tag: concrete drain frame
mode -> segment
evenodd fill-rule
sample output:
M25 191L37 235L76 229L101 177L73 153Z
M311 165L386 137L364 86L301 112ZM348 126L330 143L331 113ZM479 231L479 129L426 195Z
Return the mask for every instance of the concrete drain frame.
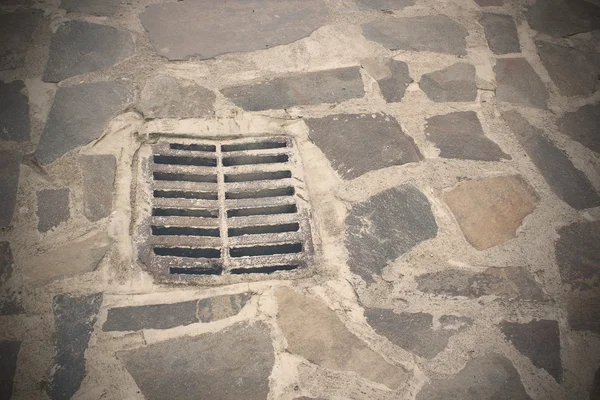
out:
M288 136L254 136L246 138L222 139L198 137L175 137L158 134L151 135L158 139L155 143L142 145L137 169L135 223L137 235L135 239L138 255L145 267L160 283L176 283L220 284L275 279L287 279L303 277L313 273L314 250L312 237L311 214L301 160L293 139Z

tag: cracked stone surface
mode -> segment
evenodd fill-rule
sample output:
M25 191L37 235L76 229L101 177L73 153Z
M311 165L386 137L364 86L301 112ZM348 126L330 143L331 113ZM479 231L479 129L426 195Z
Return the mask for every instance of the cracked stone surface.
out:
M531 28L540 32L556 37L563 37L573 35L579 33L600 29L600 7L587 1L551 0L538 0L529 6L525 14L528 22Z
M494 68L497 83L496 94L497 101L506 102L527 107L542 108L547 108L548 93L547 89L540 78L526 59L522 58L504 58L497 59Z
M572 112L567 113L558 121L558 125L561 132L595 152L600 153L600 104L594 105L586 105Z
M0 185L3 189L0 193L0 203L3 207L0 207L0 228L8 227L11 223L16 205L18 184L19 183L20 167L22 156L18 153L7 151L0 151Z
M437 102L461 102L474 101L477 96L476 73L474 66L463 62L453 64L443 69L429 73L423 74L419 83L420 88L427 96L431 100Z
M61 0L60 7L68 12L73 12L98 16L113 16L121 4L121 0L104 0L100 1L94 0Z
M13 381L17 366L17 358L21 345L21 341L0 341L0 397L4 399L11 399L13 392Z
M33 34L41 20L43 14L43 10L31 10L26 12L6 13L0 14L0 70L6 70L18 68L24 66L26 52L31 40Z
M407 86L414 81L409 74L408 66L405 62L391 59L382 60L380 59L363 60L362 65L367 71L377 82L383 97L389 103L400 102L404 96Z
M116 158L112 155L85 155L78 158L83 172L84 210L84 214L88 220L95 222L101 219L109 216L112 210L114 185L116 168Z
M489 13L483 13L480 21L483 26L488 45L494 54L501 54L516 53L520 52L520 45L516 25L513 18L508 15Z
M11 82L6 82L0 81L0 140L20 142L27 142L30 138L29 101L25 84L20 80L16 80Z
M37 192L37 202L38 230L43 233L57 227L62 223L67 221L70 216L70 199L69 201L70 192L69 188L61 188L57 189L47 189Z

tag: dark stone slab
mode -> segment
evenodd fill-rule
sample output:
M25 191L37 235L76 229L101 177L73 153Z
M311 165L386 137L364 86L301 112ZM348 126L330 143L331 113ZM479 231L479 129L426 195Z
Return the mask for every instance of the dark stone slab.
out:
M407 86L414 81L409 74L408 66L405 62L389 59L382 62L376 59L370 59L364 61L362 66L368 71L377 82L383 96L388 103L397 102L401 101L405 93Z
M426 138L434 143L440 151L439 156L443 158L451 158L484 161L499 161L505 159L511 159L511 157L502 151L496 143L486 137L476 113L472 111L466 111L434 116L427 119L426 130Z
M571 289L567 291L566 295L567 303L568 321L571 328L576 331L587 331L600 334L600 295L597 288L593 290L587 290Z
M61 0L60 7L68 12L74 12L100 16L113 16L120 5L121 0Z
M198 303L198 319L202 322L206 323L230 317L238 314L251 297L251 293L242 293L242 294L218 296L199 300Z
M30 138L29 103L24 81L16 80L8 83L0 81L0 140L20 142L27 142Z
M346 219L347 232L345 242L349 255L348 263L352 271L369 282L373 281L372 274L380 274L387 264L411 249L422 241L433 238L437 235L438 228L427 197L412 185L404 185L383 191L364 202L354 205Z
M474 66L466 63L456 63L446 68L429 73L423 74L419 83L420 88L427 96L431 100L437 102L458 102L475 101L477 96L476 73Z
M12 253L9 242L0 242L0 286L4 285L11 277L13 272L13 267L14 263Z
M161 304L141 306L114 308L109 309L107 319L103 326L103 331L135 331L145 329L167 329L179 326L183 326L198 322L196 314L196 309L197 301L191 301L169 304Z
M561 132L576 141L596 152L600 154L600 103L593 105L586 105L573 112L567 113L558 121L558 125Z
M491 353L484 356L470 360L460 372L454 376L447 379L434 380L423 388L416 396L416 400L445 400L449 399L472 400L531 400L522 383L518 372L508 359L498 354Z
M45 189L37 192L37 206L38 228L39 232L46 232L58 226L62 223L67 221L70 217L69 200L70 190L67 188L62 188L58 189Z
M354 179L370 171L396 165L401 165L422 160L422 157L412 138L404 133L401 127L393 117L385 114L339 114L316 119L306 119L305 121L309 128L309 135L311 139L325 154L338 174L345 179Z
M600 400L600 367L596 372L593 381L592 385L590 389L590 393L589 400Z
M522 58L505 58L501 59L497 59L494 68L497 86L496 91L496 97L498 101L511 103L528 107L543 108L547 107L548 94L547 89L541 80L526 59Z
M15 69L24 65L25 54L33 33L36 29L43 15L42 10L29 10L31 11L0 14L0 70Z
M481 7L500 6L504 5L504 1L506 0L473 0Z
M21 302L20 295L7 285L7 283L12 276L14 262L9 242L0 242L0 289L0 311L0 315L15 315L25 313Z
M542 130L532 126L516 111L502 113L503 118L508 124L527 154L540 171L553 192L562 200L577 210L600 206L600 197L584 173L576 168L564 152L556 147L549 139L544 136Z
M78 390L86 374L85 352L94 327L102 300L102 293L78 297L71 297L67 295L58 295L54 297L53 305L56 334L56 348L54 372L47 390L50 399L70 399Z
M365 92L359 67L348 67L338 69L283 76L254 83L225 88L220 91L236 105L248 111L260 111L270 109L285 109L295 106L328 103L340 103L350 99L363 97Z
M372 9L384 11L385 10L393 10L400 9L414 5L416 0L356 0L358 6L362 9Z
M56 93L54 101L35 153L36 159L42 164L49 164L75 148L85 145L101 136L106 125L117 112L125 108L133 93L131 84L123 82L107 81L103 82L88 83L69 87L59 87Z
M563 282L568 284L575 288L583 290L588 290L596 288L600 288L600 221L577 223L562 227L557 231L560 236L555 245L555 256Z
M283 2L275 0L232 0L225 2L201 0L149 5L140 16L141 20L157 53L171 60L186 60L192 57L207 59L226 53L254 51L291 43L308 36L314 31L328 22L328 10L323 0L290 0Z
M559 382L562 380L563 371L560 352L561 351L559 326L557 321L551 320L534 320L523 324L504 321L499 326L506 337L515 347L521 353L531 360L536 367L545 369L551 375Z
M44 82L57 82L76 75L97 71L116 64L134 53L134 43L130 33L109 26L90 23L83 21L68 21L59 26L57 31L52 37L49 56L43 76Z
M517 53L521 51L516 25L512 17L508 15L489 13L483 13L480 21L484 28L485 36L489 47L494 54L500 54Z
M600 29L600 8L590 2L583 0L537 0L533 5L529 6L525 14L530 27L535 30L556 37L563 37L573 35L579 33Z
M11 223L16 204L18 186L20 170L20 164L22 157L20 154L6 151L0 151L0 186L2 189L0 192L0 228L8 227Z
M250 325L238 323L221 332L204 334L199 336L173 339L130 351L117 354L147 400L178 399L191 399L200 397L208 399L235 400L241 399L250 400L265 400L269 393L269 377L274 364L274 352L268 326L260 322Z
M17 292L13 290L9 289L5 289L0 292L0 316L17 315L24 314L25 310L22 304L21 295Z
M13 391L13 383L16 370L18 355L20 349L21 343L20 341L0 341L0 398L5 399L11 399Z
M116 158L112 155L82 155L79 159L83 175L84 207L84 214L88 220L95 222L110 215L112 210L113 197L116 165Z
M402 18L391 17L367 23L362 25L363 34L367 39L378 43L391 50L425 51L458 55L466 55L466 37L469 33L463 26L443 15L434 15L432 16L425 16Z

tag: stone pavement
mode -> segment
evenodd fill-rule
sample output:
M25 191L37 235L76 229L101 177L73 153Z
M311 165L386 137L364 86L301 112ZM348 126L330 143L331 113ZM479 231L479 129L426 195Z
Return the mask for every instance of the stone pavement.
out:
M600 2L594 0L232 0L5 0L0 3L0 399L419 399L544 399L600 399ZM291 136L302 159L307 199L292 191L297 202L310 202L315 263L304 274L261 273L179 285L156 282L138 256L140 214L151 208L140 196L145 184L140 166L148 145L162 139L256 137Z

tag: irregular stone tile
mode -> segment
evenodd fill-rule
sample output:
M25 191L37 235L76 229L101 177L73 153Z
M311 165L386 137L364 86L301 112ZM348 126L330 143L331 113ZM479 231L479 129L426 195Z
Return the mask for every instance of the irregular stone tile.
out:
M504 0L473 0L481 7L500 6L504 5Z
M52 37L49 56L43 76L44 82L57 82L73 76L96 71L112 66L134 54L134 44L131 36L128 32L122 31L110 26L96 24L83 21L68 21L60 25Z
M363 9L388 10L393 10L400 9L414 5L416 0L356 0L359 7Z
M0 70L15 69L24 65L25 54L33 33L36 29L43 15L43 11L39 10L29 10L31 11L0 14Z
M58 87L50 113L40 138L35 155L37 161L44 165L49 164L75 148L85 145L101 136L106 125L117 112L125 108L133 93L131 84L120 81L108 81L89 83L68 87Z
M503 58L497 59L494 68L497 83L496 92L496 97L498 101L511 103L528 107L543 108L547 107L548 94L547 89L541 80L526 59L522 58Z
M346 219L346 235L345 244L349 254L348 263L352 271L369 282L373 281L372 273L380 275L387 264L407 252L422 241L434 238L437 234L438 228L427 197L415 187L411 185L404 185L386 190L372 197L365 202L354 205Z
M558 125L561 132L576 141L596 152L600 153L600 103L593 105L586 105L573 112L567 113L558 121Z
M560 334L558 322L553 320L534 320L524 324L503 321L500 325L501 330L508 340L514 345L517 350L531 360L536 367L545 369L551 375L559 382L562 380L563 371L560 352L561 348L560 341Z
M504 176L461 182L458 186L444 194L444 199L457 221L467 241L478 250L483 250L500 245L512 239L517 237L516 232L525 217L532 213L540 199L529 184L519 175Z
M74 12L100 16L113 16L120 5L121 0L61 0L60 7L68 12Z
M355 372L367 379L383 384L394 390L406 382L407 374L404 369L390 364L381 356L373 351L362 341L348 330L333 311L321 302L286 288L278 288L276 293L279 309L277 316L277 322L287 341L289 352L299 355L311 362L329 369Z
M46 392L51 399L69 399L76 393L86 374L85 352L94 327L102 300L102 293L78 297L73 297L66 295L58 295L54 297L53 306L56 334L56 348L54 372Z
M343 68L277 77L259 82L225 88L221 90L224 96L238 106L247 111L259 111L271 109L285 109L295 106L328 103L340 103L350 99L363 97L365 92L359 67Z
M590 391L590 393L589 400L600 400L600 367L596 372L594 378Z
M3 289L0 293L0 316L15 315L24 314L25 310L22 304L21 295L17 292L13 290L9 289Z
M562 200L575 209L580 210L600 205L600 197L584 173L576 168L564 152L556 147L550 140L543 135L542 130L534 127L516 111L502 113L504 119L529 157L539 170L553 192Z
M27 142L30 138L29 104L24 82L20 80L17 80L7 83L0 81L0 140L20 142Z
M0 203L3 207L0 207L0 228L2 228L10 226L16 204L17 193L20 170L20 164L22 157L20 154L7 151L0 151L0 186L2 189L0 192Z
M200 321L206 323L230 317L238 314L251 297L251 293L243 293L241 294L217 296L199 300L198 303L198 317Z
M472 400L531 400L522 383L518 372L508 359L503 356L493 353L470 360L460 372L454 376L447 379L434 380L426 385L416 396L416 400L445 400L449 399Z
M192 337L186 336L161 342L130 351L117 354L124 363L127 371L131 374L146 400L176 399L189 399L198 398L230 400L265 400L269 393L269 379L274 363L274 352L268 326L260 322L250 325L239 323L219 332L204 334Z
M555 245L555 256L563 282L568 284L577 289L588 290L600 287L600 221L577 223L562 227L557 231L560 236Z
M147 80L141 95L140 110L146 118L184 118L205 117L214 114L214 104L216 96L213 92L203 87L198 85L193 81L185 79L180 79L163 75L157 75Z
M573 289L566 293L567 301L568 322L571 328L576 331L589 331L600 335L600 294L598 294L598 289L592 290L585 290Z
M516 25L512 17L508 15L489 13L483 13L480 21L484 28L484 31L488 46L494 54L501 54L516 53L520 52L520 45Z
M407 87L413 80L409 74L408 65L404 62L391 59L384 60L376 59L363 60L362 65L365 69L377 82L383 96L388 103L396 102L400 102L404 95Z
M427 96L431 100L437 102L458 102L475 101L477 96L476 74L474 66L469 64L460 62L440 70L429 73L423 74L419 83L420 88Z
M0 291L0 315L15 315L24 313L24 311L19 294L10 288L6 287L12 275L14 262L9 242L0 242L0 288L2 288Z
M362 25L363 34L367 39L378 43L391 50L425 51L458 55L466 55L466 37L469 33L463 26L443 15L424 16L403 18L388 18L374 21Z
M167 329L179 326L183 326L198 322L196 311L197 300L170 304L159 304L139 306L112 308L108 310L107 319L103 326L103 331L135 331L145 329Z
M140 15L141 20L157 53L171 60L186 60L192 57L206 59L227 53L253 51L291 43L308 36L314 31L328 22L328 10L323 0L289 0L285 2L274 0L231 0L226 3L204 0L150 5Z
M426 138L434 143L440 151L439 156L443 158L451 158L484 161L499 161L505 159L511 159L511 157L502 151L496 143L486 137L476 113L472 111L456 112L443 115L434 116L427 119L426 130Z
M0 341L0 398L5 399L11 399L13 391L13 383L16 370L18 355L20 349L21 343L20 341Z
M46 232L58 226L62 223L67 221L70 217L69 200L70 190L67 188L63 188L59 189L45 189L37 192L37 206L38 228L39 232Z
M12 253L9 242L4 241L0 243L0 286L4 285L12 276L13 268L14 263Z
M434 357L446 348L450 337L462 331L473 323L469 318L444 315L440 319L441 329L433 330L433 315L425 313L396 313L391 310L376 308L365 310L367 321L377 334L384 336L395 345L423 357L430 359Z
M88 220L95 222L110 215L112 210L116 165L116 158L112 155L82 155L79 159L83 175L84 209L84 214Z
M529 6L525 14L530 27L535 30L556 37L563 37L572 35L578 33L600 29L600 11L598 7L590 2L581 0L537 0L533 5Z

